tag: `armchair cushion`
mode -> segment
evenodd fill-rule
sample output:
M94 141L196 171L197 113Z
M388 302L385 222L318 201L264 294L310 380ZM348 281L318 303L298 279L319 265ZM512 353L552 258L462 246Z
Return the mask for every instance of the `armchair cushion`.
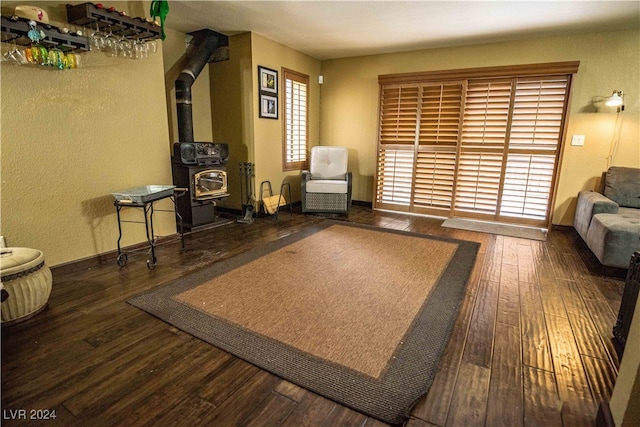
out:
M346 194L348 191L348 184L347 180L312 179L306 183L306 191L309 193L335 193Z
M346 147L315 146L311 148L310 165L311 180L320 179L342 179L346 179L345 175L347 171L348 152Z

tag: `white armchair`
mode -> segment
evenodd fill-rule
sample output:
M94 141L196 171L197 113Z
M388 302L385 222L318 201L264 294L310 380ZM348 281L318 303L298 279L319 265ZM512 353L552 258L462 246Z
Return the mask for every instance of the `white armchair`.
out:
M352 173L347 171L348 159L348 151L346 147L324 146L316 146L311 148L309 171L302 171L301 188L302 212L347 213L351 205L352 183Z

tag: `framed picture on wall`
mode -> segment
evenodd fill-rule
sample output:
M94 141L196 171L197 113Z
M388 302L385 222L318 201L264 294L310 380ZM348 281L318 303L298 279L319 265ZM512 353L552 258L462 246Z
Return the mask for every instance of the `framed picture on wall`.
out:
M260 93L260 118L265 118L278 119L278 101L277 96L273 96Z
M259 76L260 92L263 92L273 94L277 96L278 92L278 72L274 70L264 67L258 65Z

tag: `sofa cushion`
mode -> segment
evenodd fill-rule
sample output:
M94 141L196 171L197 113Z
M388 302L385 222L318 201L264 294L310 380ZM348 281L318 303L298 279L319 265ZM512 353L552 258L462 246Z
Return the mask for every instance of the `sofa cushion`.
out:
M593 217L587 235L587 244L591 250L603 265L611 266L621 268L628 268L630 259L634 251L640 251L640 210L625 208L621 208L617 214L598 214Z
M617 213L619 209L618 204L599 193L591 191L579 191L574 220L574 227L583 239L586 242L588 230L594 215L602 213Z
M635 208L640 208L640 168L616 167L610 167L606 174L605 180L604 195L617 203L621 206Z

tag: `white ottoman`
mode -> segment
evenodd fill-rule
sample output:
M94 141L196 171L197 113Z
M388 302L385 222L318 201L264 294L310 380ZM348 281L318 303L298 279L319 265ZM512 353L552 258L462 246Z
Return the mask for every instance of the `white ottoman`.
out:
M12 322L20 320L25 320L35 315L45 308L52 289L52 275L50 270L45 264L43 252L35 249L15 247L0 249L0 274L3 287L8 293L8 298L1 303L1 322Z

